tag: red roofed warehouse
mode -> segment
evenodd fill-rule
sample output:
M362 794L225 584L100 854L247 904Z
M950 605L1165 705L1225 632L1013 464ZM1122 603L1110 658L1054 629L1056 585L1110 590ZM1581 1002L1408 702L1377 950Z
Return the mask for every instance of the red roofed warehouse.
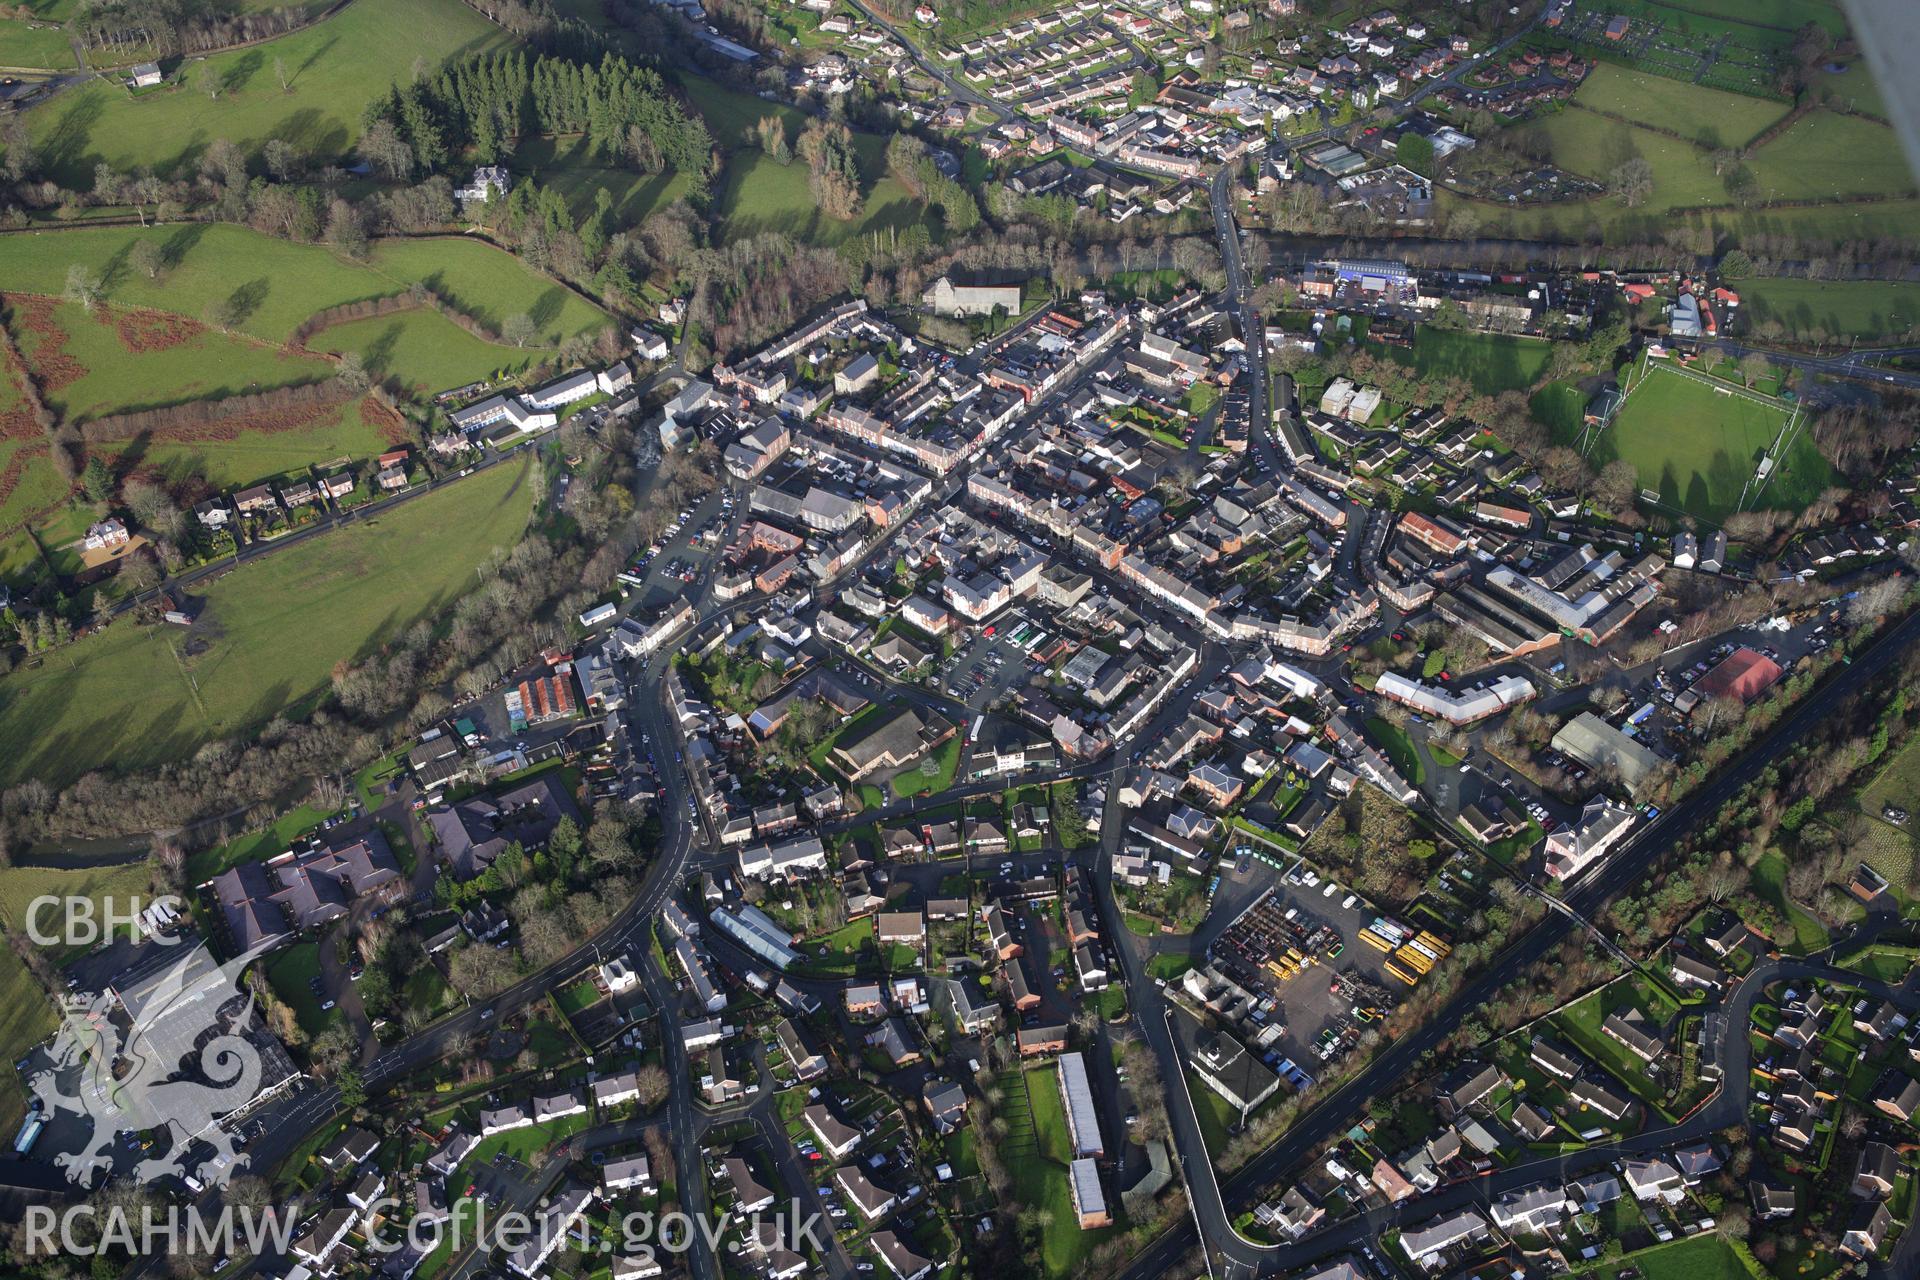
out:
M1772 660L1750 648L1743 647L1734 651L1701 678L1695 688L1703 698L1734 697L1744 703L1748 703L1779 681L1783 675L1782 669Z

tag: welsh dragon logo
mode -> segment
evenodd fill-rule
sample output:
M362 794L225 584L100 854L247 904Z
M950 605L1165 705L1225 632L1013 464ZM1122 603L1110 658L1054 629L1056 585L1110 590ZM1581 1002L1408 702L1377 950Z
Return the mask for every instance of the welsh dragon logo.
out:
M70 998L51 1049L52 1067L35 1073L28 1085L42 1115L66 1112L92 1123L84 1148L54 1158L72 1181L89 1187L100 1173L114 1169L117 1143L156 1153L142 1157L131 1172L138 1181L194 1174L204 1183L224 1185L245 1160L238 1137L218 1122L255 1099L263 1080L261 1050L244 1035L254 1022L254 1008L239 976L259 950L218 965L202 942L153 974L121 990Z

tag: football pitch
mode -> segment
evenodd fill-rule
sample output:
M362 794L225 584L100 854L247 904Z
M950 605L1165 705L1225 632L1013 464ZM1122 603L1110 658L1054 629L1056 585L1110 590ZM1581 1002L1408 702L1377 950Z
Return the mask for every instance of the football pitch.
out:
M1678 370L1658 361L1647 361L1614 420L1595 443L1589 458L1597 467L1619 457L1634 465L1642 489L1657 492L1663 505L1709 521L1719 521L1738 510L1743 490L1790 416L1790 406L1732 384ZM1832 471L1803 427L1797 425L1758 501L1748 500L1748 508L1798 509L1814 498L1831 479Z

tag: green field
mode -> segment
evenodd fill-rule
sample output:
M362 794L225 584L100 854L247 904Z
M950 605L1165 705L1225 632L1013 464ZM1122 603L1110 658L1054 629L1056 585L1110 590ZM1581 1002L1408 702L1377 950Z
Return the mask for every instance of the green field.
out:
M177 177L196 164L210 143L222 138L252 151L272 137L287 141L318 162L345 156L359 136L364 108L395 81L408 81L416 58L432 66L457 55L485 50L507 43L506 34L458 0L356 0L328 20L257 46L221 53L192 64L165 87L135 97L115 79L99 79L62 94L30 113L34 139L48 175L66 185L91 189L95 165L103 160L123 172L146 166L164 178ZM281 89L280 67L288 73L288 88Z
M123 915L151 899L149 870L143 860L127 864L80 869L17 866L0 869L0 918L4 918L10 930L25 933L33 903L40 898L87 899L94 903L94 920L99 923L110 901L116 914ZM64 916L60 911L43 908L36 925L42 932L59 934Z
M1817 90L1824 90L1835 96L1833 102L1837 108L1871 116L1883 120L1887 119L1887 111L1881 90L1864 59L1856 58L1838 60L1839 70L1831 72L1823 66L1815 70L1811 80Z
M785 121L790 142L797 139L808 118L794 108L728 89L699 75L681 74L682 88L709 128L718 148L732 151L715 186L714 215L725 238L735 240L765 232L781 232L812 243L835 245L857 234L908 226L923 220L927 214L898 182L885 174L886 139L878 134L855 132L853 140L861 162L863 201L858 218L843 223L823 216L810 193L806 163L796 159L784 167L743 138L761 118L772 115Z
M1859 808L1870 819L1870 836L1858 851L1859 857L1889 881L1895 895L1907 897L1920 853L1910 827L1897 827L1880 816L1889 805L1913 811L1920 796L1920 740L1910 741L1887 761L1879 773L1858 795Z
M14 746L0 762L0 780L10 783L33 776L59 787L90 768L134 769L188 756L208 740L246 733L277 714L300 714L328 684L332 669L445 606L494 548L513 544L524 530L533 496L529 461L522 459L406 504L392 512L274 553L228 574L204 590L204 611L192 636L170 627L149 630L124 621L15 672L0 684L0 737ZM205 642L205 649L188 654L190 644Z
M366 462L394 445L389 416L366 399L323 411L310 425L275 431L245 430L228 439L136 441L123 446L102 445L102 452L113 454L120 471L142 470L157 473L171 482L183 484L202 482L218 489L231 489L314 464L346 459Z
M224 397L325 380L334 373L330 362L206 329L164 349L133 350L117 327L128 319L125 313L103 306L88 314L78 303L54 302L52 319L59 332L16 334L29 363L40 377L49 403L68 421L78 423L116 413L178 404L190 400ZM51 360L76 362L84 371L78 379L57 388L47 377Z
M0 1052L5 1054L6 1068L0 1072L0 1126L17 1126L27 1110L23 1083L12 1066L30 1049L56 1031L59 1025L52 1004L19 957L10 949L0 949Z
M150 227L80 228L0 236L0 276L12 290L60 296L71 264L84 265L102 276L107 301L169 311L200 320L215 301L239 297L245 312L235 328L244 335L284 344L298 325L319 310L339 304L395 294L405 284L338 257L321 247L279 240L230 224L192 224ZM157 244L167 265L158 279L151 279L130 265L131 247L142 238Z
M1785 115L1788 105L1602 63L1595 66L1574 96L1575 103L1593 110L1623 117L1631 122L1701 138L1709 128L1720 145L1743 146Z
M1709 1233L1676 1240L1629 1255L1619 1263L1605 1266L1592 1274L1605 1280L1613 1280L1632 1275L1644 1280L1765 1280L1767 1273L1750 1266L1723 1236Z
M1699 14L1715 15L1730 20L1793 32L1809 22L1818 23L1837 36L1846 33L1846 22L1837 5L1826 0L1684 0L1678 7Z
M333 353L356 351L362 356L364 367L377 377L397 377L417 393L432 394L504 373L517 373L549 353L547 349L523 349L490 343L472 334L429 307L329 327L308 340L311 349Z
M77 60L64 29L32 26L27 21L15 18L0 19L0 66L12 70L31 70L74 71Z
M1531 339L1463 331L1439 330L1421 326L1416 329L1413 347L1384 346L1379 349L1397 362L1412 369L1420 378L1459 378L1468 381L1476 391L1486 394L1529 387L1543 372L1552 349L1549 342Z
M777 115L786 123L790 140L804 127L807 119L804 113L792 107L726 88L714 80L694 73L682 72L679 76L681 86L692 105L704 119L717 146L724 150L741 145L746 134L764 116Z
M1728 203L1724 183L1714 175L1706 153L1691 143L1640 127L1632 126L1575 105L1530 126L1548 137L1557 163L1574 172L1603 181L1616 166L1635 155L1646 160L1653 170L1652 194L1638 211L1650 212ZM1587 201L1572 205L1546 206L1559 211L1601 202ZM1612 208L1620 208L1619 201L1611 201Z
M0 440L0 477L14 476L13 488L0 503L0 578L8 578L29 572L39 559L31 539L24 534L25 523L37 513L48 509L63 501L70 490L50 461L46 444L36 440Z
M1603 181L1627 158L1642 157L1653 169L1653 191L1642 205L1630 210L1612 196L1514 208L1440 192L1442 210L1471 207L1486 221L1481 231L1547 238L1604 234L1613 239L1656 238L1678 210L1713 209L1706 222L1718 234L1739 237L1769 233L1838 240L1877 235L1915 237L1914 181L1891 130L1877 121L1825 110L1813 110L1746 158L1762 199L1803 207L1745 212L1734 210L1723 179L1714 173L1709 155L1720 146L1743 146L1784 115L1784 104L1604 64L1595 68L1568 108L1512 127L1513 134L1545 140L1555 163L1572 172ZM1849 87L1867 83L1865 70L1855 70Z
M1903 154L1890 127L1872 120L1817 110L1800 119L1756 152L1751 166L1767 199L1782 201L1812 201L1868 195L1909 195L1915 190L1915 180L1905 164Z
M497 333L508 318L518 312L528 315L545 341L552 345L571 335L596 332L609 321L605 311L550 278L533 271L508 252L478 240L455 237L385 240L376 246L370 265L375 272L401 284L424 283L457 309Z
M1852 337L1867 342L1904 337L1920 325L1920 284L1886 281L1848 282L1768 278L1743 281L1738 286L1743 308L1754 322L1773 320L1783 324L1792 335L1824 334L1829 338Z
M416 281L430 285L454 306L495 331L516 312L529 315L551 346L564 337L598 330L608 319L596 305L524 265L513 255L483 242L453 237L380 242L366 265L338 257L323 247L282 241L228 224L192 224L183 226L80 228L0 237L0 278L13 290L60 296L70 265L83 265L101 276L107 301L202 319L217 300L238 299L242 305L237 334L284 345L297 327L317 312L340 304L396 295ZM483 342L445 318L415 319L409 314L393 318L402 324L381 371L437 390L447 369L514 366L546 351L510 349ZM166 264L156 280L131 266L132 247L143 238L157 245ZM382 329L366 321L368 349L376 349ZM105 336L117 361L127 354L108 329ZM158 354L177 359L185 347Z
M511 161L517 174L563 193L576 220L594 213L601 189L609 193L611 215L616 226L636 226L653 213L688 195L692 188L692 178L673 170L650 175L610 166L590 154L584 138L525 139L516 148Z
M923 220L924 211L895 179L884 175L884 140L875 135L855 134L855 142L861 157L864 199L858 217L844 222L823 215L810 192L807 166L799 160L783 166L759 150L738 149L728 161L717 192L715 210L727 239L736 240L767 232L779 232L810 243L835 245L852 237L890 228L901 229Z
M1733 512L1761 454L1770 446L1786 418L1786 409L1735 394L1725 394L1653 361L1633 386L1612 425L1600 435L1588 458L1596 467L1621 457L1634 464L1641 488L1659 491L1662 502L1707 520L1718 520ZM1832 471L1805 430L1798 428L1758 505L1769 509L1797 509L1813 499L1832 479Z

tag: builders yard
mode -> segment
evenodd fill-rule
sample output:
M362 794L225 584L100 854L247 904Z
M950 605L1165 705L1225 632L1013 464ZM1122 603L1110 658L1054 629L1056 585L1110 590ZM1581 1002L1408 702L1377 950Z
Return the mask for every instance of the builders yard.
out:
M1217 968L1253 993L1271 997L1275 1007L1261 1020L1278 1029L1264 1045L1256 1034L1248 1046L1289 1078L1286 1061L1310 1078L1357 1041L1368 1025L1378 1021L1410 983L1394 975L1395 968L1415 979L1434 962L1424 956L1402 958L1407 949L1388 944L1404 927L1383 922L1379 912L1353 892L1298 866L1228 925L1208 949ZM1447 945L1430 939L1441 956ZM1407 928L1404 935L1410 942L1416 932Z

